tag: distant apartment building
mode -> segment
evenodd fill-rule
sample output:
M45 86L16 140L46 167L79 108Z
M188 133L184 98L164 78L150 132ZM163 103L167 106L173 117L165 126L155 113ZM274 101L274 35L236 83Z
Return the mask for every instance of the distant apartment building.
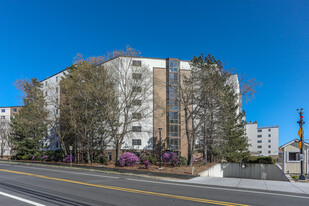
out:
M279 130L279 126L258 126L257 122L250 122L246 124L246 133L250 145L249 148L251 155L258 156L278 156L278 146Z
M119 60L119 58L130 59L133 66L138 67L144 66L148 67L155 77L152 82L151 94L149 96L150 103L148 106L148 112L152 114L146 119L138 121L132 125L132 132L126 135L122 149L138 151L153 150L154 143L159 137L158 129L162 127L162 140L166 149L178 152L183 156L187 156L187 139L185 135L184 117L184 113L178 101L179 90L181 75L191 73L190 61L186 61L175 58L169 58L163 59L159 58L137 57L126 57L120 56L102 64L110 64L111 62ZM61 98L60 91L60 82L62 77L64 76L65 70L62 71L43 80L42 81L43 91L47 102L46 107L49 111L51 119L55 115L60 115L61 111L54 105L59 103ZM56 149L60 148L59 139L54 131L50 127L49 136L49 144ZM239 88L239 84L237 75L233 75L229 83L230 84L235 84L236 92L240 93ZM160 108L156 106L154 98L160 98ZM239 99L237 103L241 104L241 99Z
M21 107L17 106L13 106L11 107L0 107L0 155L6 156L10 156L10 148L8 142L8 136L10 132L10 126L11 118L14 118L15 114L17 114L19 111Z

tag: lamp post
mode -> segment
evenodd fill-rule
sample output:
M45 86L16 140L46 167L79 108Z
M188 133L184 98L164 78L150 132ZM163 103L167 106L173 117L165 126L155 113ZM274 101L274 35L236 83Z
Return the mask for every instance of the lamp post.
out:
M159 168L157 169L163 169L162 166L162 141L161 134L162 128L158 128L159 132L159 152L160 156L159 161Z

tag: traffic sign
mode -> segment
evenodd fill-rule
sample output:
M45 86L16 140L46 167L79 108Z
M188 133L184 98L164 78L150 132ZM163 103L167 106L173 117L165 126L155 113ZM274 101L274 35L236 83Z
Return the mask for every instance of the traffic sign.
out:
M301 139L302 136L302 130L303 129L299 128L298 135Z
M300 161L304 161L305 159L305 155L304 154L300 154L299 157Z

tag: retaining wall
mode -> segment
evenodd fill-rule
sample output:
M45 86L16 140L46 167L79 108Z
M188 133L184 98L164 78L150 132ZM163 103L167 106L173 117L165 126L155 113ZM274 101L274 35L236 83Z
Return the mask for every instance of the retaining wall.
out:
M246 164L238 163L220 163L222 164L217 164L210 168L200 173L200 176L215 177L225 177L242 178L253 179L272 180L285 181L289 181L288 179L283 172L277 165L271 164L254 164L244 163Z

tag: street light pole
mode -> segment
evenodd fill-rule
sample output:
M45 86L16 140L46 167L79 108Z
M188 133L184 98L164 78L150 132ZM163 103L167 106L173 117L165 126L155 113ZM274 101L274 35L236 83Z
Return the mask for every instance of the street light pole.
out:
M301 175L299 176L299 180L304 180L306 179L304 175L304 148L303 150L304 144L304 137L303 124L305 124L305 122L303 120L303 108L299 109L296 110L299 111L300 119L300 121L296 122L299 124L300 128L300 140L301 144L299 144L300 150L300 155L301 171Z
M157 169L163 169L162 166L162 139L161 134L162 128L158 128L159 132L159 156L160 154L159 161L159 168Z

